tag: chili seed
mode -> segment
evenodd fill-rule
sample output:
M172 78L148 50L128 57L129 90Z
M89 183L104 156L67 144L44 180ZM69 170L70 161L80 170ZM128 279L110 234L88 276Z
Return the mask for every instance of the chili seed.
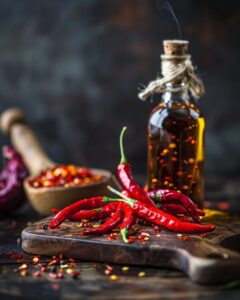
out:
M112 275L109 277L111 281L117 281L118 280L118 276L113 274L114 275Z
M20 270L27 269L28 265L27 267L27 264L23 264L17 268Z
M47 275L52 279L56 279L57 278L57 274L52 272L51 272Z
M34 257L32 260L34 264L37 264L39 262L39 258L38 257Z
M174 149L178 146L174 143L170 143L169 146L170 149Z
M105 268L111 271L113 271L114 267L113 269L113 266L109 265L105 265Z
M29 273L27 269L23 269L25 270L21 270L20 275L24 277L28 275Z
M144 277L146 275L145 272L139 272L138 275L138 277Z
M40 271L35 271L34 273L33 271L33 276L36 277L40 277L41 275Z
M105 275L109 275L113 272L111 270L105 269L104 272Z
M57 278L60 279L64 278L63 272L58 272L57 274Z
M41 272L46 272L47 270L48 269L44 266L42 267L41 268Z

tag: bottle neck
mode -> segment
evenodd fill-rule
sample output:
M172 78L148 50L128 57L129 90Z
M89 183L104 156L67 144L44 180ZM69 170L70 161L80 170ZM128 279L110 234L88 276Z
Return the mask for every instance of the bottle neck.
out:
M166 89L164 93L162 95L163 102L166 103L172 102L179 103L190 103L191 99L190 98L188 87L185 82L185 80L180 80L182 81L175 82L171 82L166 84Z

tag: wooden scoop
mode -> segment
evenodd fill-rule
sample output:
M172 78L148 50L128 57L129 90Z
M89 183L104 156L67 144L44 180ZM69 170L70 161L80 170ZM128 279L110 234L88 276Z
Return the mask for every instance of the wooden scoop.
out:
M49 187L33 188L28 182L28 180L40 174L40 172L48 168L54 167L56 163L49 159L41 147L35 135L27 124L23 112L18 109L14 108L5 111L0 118L0 126L2 131L10 136L12 144L22 157L30 175L24 182L24 187L29 201L31 205L39 214L44 215L50 214L52 208L57 208L61 209L66 206L80 199L100 195L104 195L106 192L106 188L110 181L112 176L109 171L98 169L90 169L95 174L103 176L100 181L79 186L67 187Z

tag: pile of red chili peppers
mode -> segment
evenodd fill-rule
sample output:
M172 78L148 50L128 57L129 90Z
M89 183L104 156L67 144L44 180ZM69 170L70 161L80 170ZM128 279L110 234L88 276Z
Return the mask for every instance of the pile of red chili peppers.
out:
M155 190L147 193L136 183L132 175L131 166L127 161L124 153L123 144L123 137L127 127L124 127L120 135L120 141L121 161L117 168L119 178L123 187L122 193L110 187L109 190L118 195L118 198L111 198L102 196L85 199L80 200L58 212L49 223L47 226L53 229L59 226L64 220L68 219L74 221L79 221L86 219L90 221L101 220L107 218L101 225L84 230L80 233L87 235L99 235L108 233L120 225L120 231L122 238L125 243L129 243L128 232L137 219L143 219L149 222L175 232L191 234L196 233L204 233L214 230L214 225L204 225L200 224L200 216L205 214L191 200L190 198L178 191L166 189ZM192 222L181 219L185 214L192 218Z

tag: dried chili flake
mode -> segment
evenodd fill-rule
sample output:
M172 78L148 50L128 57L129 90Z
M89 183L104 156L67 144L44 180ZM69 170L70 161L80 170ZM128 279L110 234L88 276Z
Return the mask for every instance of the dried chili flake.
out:
M115 239L116 239L117 235L116 233L112 233L108 235L108 239L112 240Z
M208 236L210 234L204 233L200 234L199 235L199 236L204 237Z
M71 275L73 279L77 279L80 274L80 271L73 271L71 274Z
M118 280L118 276L113 274L114 275L112 275L109 277L111 281L117 281Z
M57 259L55 259L51 260L48 264L50 266L55 265L59 262L58 261Z
M53 272L51 272L47 275L52 279L56 279L57 278L57 274Z
M188 236L182 236L181 239L185 241L193 240L192 239L192 238Z
M46 188L56 186L76 186L90 183L100 181L102 178L102 176L95 174L87 168L83 167L77 167L73 165L59 165L44 171L38 176L28 181L30 185L34 188L39 188L44 187Z
M71 268L68 268L66 271L67 274L71 274L75 271Z
M37 257L33 257L32 261L35 265L36 264L39 262L39 257L35 256Z
M42 267L41 268L41 272L47 272L47 268L44 266Z
M30 272L26 269L22 270L21 269L20 275L24 277L28 275L29 273Z
M60 266L60 268L65 269L69 267L69 264L64 264Z
M132 236L132 235L128 237L128 243L133 243L135 240L135 236Z
M60 279L64 278L63 272L58 272L57 274L57 278Z
M149 240L149 238L150 234L146 232L141 232L138 238L140 240Z
M107 264L106 266L105 264L105 268L111 271L113 271L114 267L113 269L113 266Z
M35 273L34 271L32 275L35 277L40 277L41 275L40 271L35 271Z
M27 267L27 264L23 264L17 268L20 270L27 269L28 265Z

